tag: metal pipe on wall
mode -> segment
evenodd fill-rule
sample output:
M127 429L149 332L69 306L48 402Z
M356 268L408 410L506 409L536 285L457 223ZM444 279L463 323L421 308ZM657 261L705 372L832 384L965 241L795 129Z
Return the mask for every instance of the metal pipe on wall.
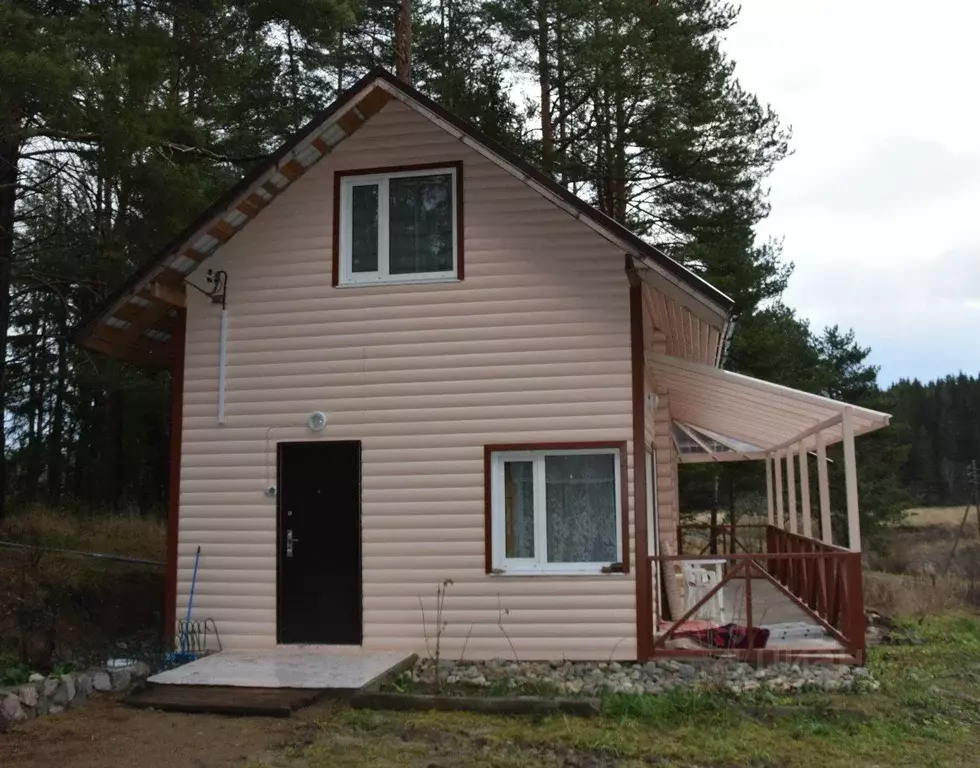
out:
M226 378L227 340L227 310L222 307L220 322L219 361L218 382L218 409L217 422L223 425L225 418L225 400Z

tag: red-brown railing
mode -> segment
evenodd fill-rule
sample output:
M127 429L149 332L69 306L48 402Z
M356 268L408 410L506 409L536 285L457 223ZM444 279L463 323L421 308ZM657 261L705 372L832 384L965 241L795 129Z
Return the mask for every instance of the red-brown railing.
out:
M679 555L688 552L699 555L707 554L710 548L712 533L714 533L717 552L721 554L732 552L754 553L762 543L766 541L766 530L769 526L764 523L746 523L735 525L727 523L720 523L713 526L709 523L685 523L677 528L677 550ZM692 533L698 534L698 541L693 541Z
M769 572L797 598L798 603L812 614L823 618L847 638L848 644L863 655L866 647L866 629L863 600L861 553L819 541L772 526L767 527L767 555L787 555L774 559L767 557Z
M784 531L773 526L766 526L767 553L732 553L715 555L691 554L663 555L650 557L651 573L662 573L658 565L663 564L668 572L672 572L675 563L725 560L726 571L721 580L694 605L654 639L654 654L659 655L693 656L717 654L718 648L690 649L667 649L666 644L727 584L736 587L743 583L745 626L751 628L760 617L753 616L752 595L752 579L765 579L841 645L841 652L863 664L866 648L860 552L854 552ZM778 650L755 649L751 633L746 648L724 649L725 655L762 660L783 660L794 657L809 658L840 655L827 649L782 647Z

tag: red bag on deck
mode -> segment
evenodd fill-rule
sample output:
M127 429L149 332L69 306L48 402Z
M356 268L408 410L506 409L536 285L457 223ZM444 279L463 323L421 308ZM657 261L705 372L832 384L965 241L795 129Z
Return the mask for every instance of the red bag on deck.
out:
M685 631L673 633L672 638L691 638L703 645L718 649L745 649L756 650L765 648L770 634L769 630L759 627L752 628L751 637L752 641L750 646L750 636L749 627L730 623L725 625L706 629Z

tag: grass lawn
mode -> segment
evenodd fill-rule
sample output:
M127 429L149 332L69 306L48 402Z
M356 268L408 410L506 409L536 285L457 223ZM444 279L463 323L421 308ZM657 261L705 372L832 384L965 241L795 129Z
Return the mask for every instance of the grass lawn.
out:
M604 717L592 720L558 717L539 719L439 713L393 713L353 710L338 704L310 713L314 724L300 743L276 749L250 764L251 768L349 767L396 768L438 768L469 765L475 768L569 766L589 768L648 766L847 766L974 766L980 759L980 620L972 616L929 619L915 627L925 641L923 645L873 649L869 666L882 685L880 692L855 695L804 694L792 697L765 696L737 701L715 694L678 693L657 697L622 696L606 700Z

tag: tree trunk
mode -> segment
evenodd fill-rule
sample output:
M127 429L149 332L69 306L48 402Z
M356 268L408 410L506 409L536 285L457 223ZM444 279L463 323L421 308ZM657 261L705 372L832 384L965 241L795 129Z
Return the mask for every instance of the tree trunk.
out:
M614 95L615 101L615 135L611 187L613 216L616 221L626 225L627 215L627 196L626 172L627 167L626 154L626 121L624 105L625 96L621 89L617 87Z
M556 101L557 125L552 121L553 129L557 129L557 140L560 153L564 153L568 150L567 125L569 117L566 113L567 105L566 93L567 89L565 59L565 40L563 18L561 10L557 9L555 17L555 28L554 47L556 59L556 72L558 80L558 86L556 90ZM567 162L561 162L558 171L558 179L563 186L568 185Z
M14 254L14 227L17 192L19 154L21 145L19 118L12 114L7 120L5 125L0 126L0 413L6 413L7 395L7 354L11 301L11 279ZM0 520L7 514L7 502L6 431L4 418L0 418Z
M125 417L124 396L122 390L116 389L110 393L108 405L108 418L110 430L111 447L113 459L112 464L112 497L110 502L113 509L119 509L124 499L126 484L126 465L124 433L125 425Z
M29 426L23 465L23 485L15 484L21 496L31 503L38 498L37 489L44 459L43 436L44 402L44 363L43 358L45 326L41 319L43 310L38 292L33 292L31 304L30 351L27 357L26 373L29 381L28 390L27 411Z
M67 322L65 305L59 301L58 306L57 324L55 329L56 337L57 370L48 447L48 501L55 506L60 505L63 480L63 431L65 427L65 404L68 372L67 357Z
M537 43L538 53L538 68L541 104L541 126L542 142L541 161L542 169L549 175L553 174L554 160L554 126L552 118L552 84L550 62L549 13L548 0L538 0L537 11L538 39Z
M411 83L412 16L411 0L401 0L395 33L396 63L396 76L407 83Z
M299 102L299 74L293 37L293 28L291 24L287 24L287 52L289 65L290 95L290 110L292 114L290 129L297 130L301 124L301 110Z
M85 482L88 467L87 462L92 453L93 447L92 433L94 428L95 409L93 407L92 396L90 388L83 384L79 389L77 396L78 405L75 419L78 427L74 442L73 453L71 491L75 501L80 507L83 499L92 500Z

